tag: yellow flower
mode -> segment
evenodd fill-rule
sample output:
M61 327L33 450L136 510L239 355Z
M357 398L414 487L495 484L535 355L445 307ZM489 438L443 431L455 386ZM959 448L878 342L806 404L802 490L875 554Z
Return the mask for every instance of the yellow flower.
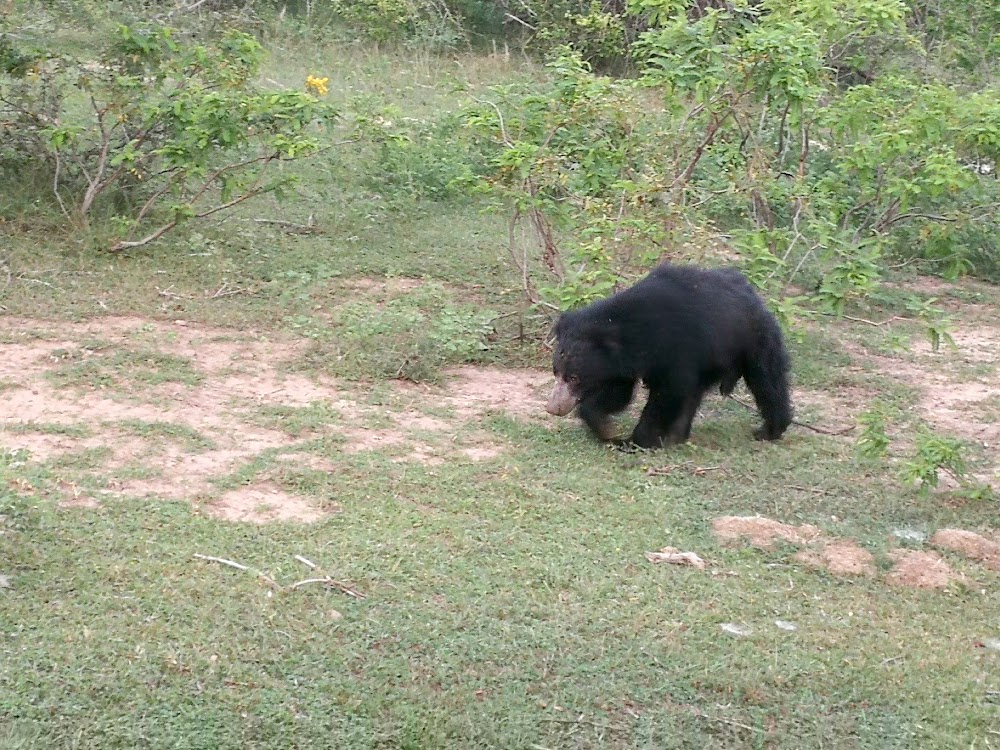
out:
M305 84L307 89L313 91L319 95L326 95L328 92L328 87L329 77L318 78L310 74L307 77Z

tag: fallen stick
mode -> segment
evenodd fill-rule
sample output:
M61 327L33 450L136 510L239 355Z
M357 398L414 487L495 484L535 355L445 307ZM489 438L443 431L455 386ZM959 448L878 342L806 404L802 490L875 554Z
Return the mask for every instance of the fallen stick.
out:
M311 561L300 555L295 555L294 558L300 562L311 568L315 569L317 567L316 564Z
M251 571L249 567L227 559L195 553L194 556L196 558L218 563L244 571L253 572L259 577L263 579L273 587L277 589L283 588L275 580L261 571Z
M329 577L324 577L320 578L311 578L296 582L288 588L295 589L302 586L315 583L321 583L331 587L335 588L352 597L360 599L366 598L365 594L355 590L343 583L335 580Z

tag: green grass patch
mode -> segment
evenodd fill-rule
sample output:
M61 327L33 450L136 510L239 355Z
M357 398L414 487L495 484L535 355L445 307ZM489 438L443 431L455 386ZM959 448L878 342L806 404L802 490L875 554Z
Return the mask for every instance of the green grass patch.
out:
M9 422L4 425L3 431L18 434L30 434L63 435L76 438L86 438L92 434L92 430L85 425L41 422L35 421Z
M0 542L12 588L3 592L7 625L33 623L0 675L0 708L18 738L50 746L75 741L82 747L167 746L195 738L204 747L622 747L963 747L995 721L983 690L995 689L999 656L975 647L1000 619L1000 600L972 585L944 593L890 589L878 580L834 578L790 562L790 548L769 552L718 546L707 523L721 513L763 513L791 522L813 522L881 552L887 535L900 524L933 526L976 521L869 475L834 440L793 436L777 447L751 444L748 419L735 417L695 427L695 444L667 454L626 456L592 445L575 425L551 432L510 419L492 419L490 429L531 446L501 465L429 467L393 463L378 455L342 455L338 472L319 472L262 461L257 468L288 489L329 498L345 511L311 527L232 525L192 515L186 504L144 500L71 513L7 494L1 509L7 529ZM360 601L315 584L273 593L252 574L195 560L194 553L219 555L262 570L284 584L326 573L366 594ZM641 554L667 544L698 551L723 575L646 563ZM687 461L723 470L650 477L646 467ZM979 581L989 575L951 558L950 562ZM753 631L743 639L724 632L727 622ZM321 566L313 572L294 560L298 553ZM777 628L774 620L794 622L795 632Z
M376 306L366 299L346 303L334 309L330 335L325 341L316 341L304 358L305 366L320 369L342 377L366 379L402 378L418 382L438 380L440 369L447 365L475 361L480 353L486 350L496 313L453 300L453 295L441 284L429 282Z
M195 429L181 423L160 421L150 421L131 419L110 423L112 426L148 440L164 439L179 443L189 452L195 452L207 450L214 447L214 442Z
M269 405L260 407L254 411L244 415L245 418L257 424L271 428L281 430L294 437L298 437L303 434L314 432L343 423L343 415L339 410L324 403L317 402L306 406L298 407L279 405Z
M133 389L173 382L193 386L201 382L202 378L188 358L146 349L117 348L113 353L84 356L76 350L68 350L57 358L66 360L57 368L45 374L56 387L94 390L119 387Z

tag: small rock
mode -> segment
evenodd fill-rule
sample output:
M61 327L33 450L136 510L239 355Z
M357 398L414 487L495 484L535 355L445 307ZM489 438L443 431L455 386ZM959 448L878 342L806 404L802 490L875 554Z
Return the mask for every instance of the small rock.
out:
M723 631L738 637L749 637L754 632L750 628L731 623L725 623L720 626Z

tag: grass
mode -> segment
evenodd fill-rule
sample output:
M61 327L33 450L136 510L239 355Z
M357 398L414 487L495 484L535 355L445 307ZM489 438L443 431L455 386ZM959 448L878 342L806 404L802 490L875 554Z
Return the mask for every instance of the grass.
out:
M193 452L205 450L214 447L213 441L207 438L200 432L184 424L171 422L137 420L132 419L119 421L116 425L121 430L146 439L164 439L176 441L187 450Z
M486 466L456 463L433 469L387 463L377 455L340 455L341 468L325 480L344 512L317 526L243 527L194 516L186 503L110 502L100 511L62 511L8 494L4 500L4 559L15 586L4 594L5 631L14 633L2 677L0 709L29 747L61 746L83 737L85 746L316 747L676 747L713 746L962 747L996 724L985 694L1000 655L976 647L1000 616L1000 602L990 588L959 586L944 594L891 589L876 581L835 579L788 563L788 553L718 547L705 522L720 513L764 513L793 522L811 522L879 549L896 526L989 523L992 508L958 512L864 474L862 465L824 438L796 437L786 446L755 446L745 440L747 420L734 417L700 428L699 443L668 457L617 457L589 444L569 425L555 434L506 419L493 419L489 429L528 446ZM315 575L292 558L299 553L367 595L360 601L317 586L271 593L254 575L199 562L194 553L223 556L257 568L285 584ZM701 552L722 575L647 564L641 553L668 544ZM704 476L648 477L643 469L651 460L724 466ZM753 630L748 639L726 635L719 626L731 621ZM822 495L786 487L793 466L796 485L823 489ZM774 627L775 618L796 623L792 633Z
M127 347L116 347L115 352L83 358L72 353L63 358L66 363L51 373L50 379L57 387L68 388L98 389L112 387L124 387L134 389L174 382L191 386L198 383L201 377L187 358L168 354L149 349L134 349Z
M695 426L693 443L664 453L625 455L595 446L572 419L550 424L494 413L460 422L435 445L447 459L437 466L398 460L412 445L349 452L341 410L325 405L259 407L233 417L294 436L295 445L264 448L213 479L215 494L264 480L338 511L311 525L223 522L192 502L107 494L98 509L59 506L65 483L98 493L124 477L143 477L143 466L107 467L108 448L81 450L38 464L18 452L0 451L0 572L11 585L0 589L0 749L101 748L575 749L634 748L986 748L1000 744L1000 649L998 575L948 552L947 563L966 577L940 592L888 587L883 576L898 529L996 528L996 503L902 487L895 465L859 459L851 440L795 429L778 445L750 440L755 415L713 398ZM84 235L10 230L3 260L12 273L2 301L6 313L37 319L56 341L60 322L113 314L279 332L311 342L296 366L349 379L368 426L391 428L388 412L414 408L419 399L389 382L403 361L415 366L406 374L434 381L442 366L467 361L548 368L540 335L547 321L524 311L517 275L506 261L506 217L463 195L440 201L403 192L375 154L344 149L304 165L294 201L249 204L139 254L112 257L92 251ZM297 87L309 72L330 76L331 97L361 97L431 121L490 83L531 79L537 69L501 58L458 55L448 59L277 36L267 78ZM879 396L900 424L911 425L916 394L882 365L857 366L844 337L891 355L920 329L851 327L821 321L792 344L796 385L847 398L854 389ZM52 369L55 386L138 394L168 380L196 389L206 381L191 359L160 350L168 342L140 336L123 345L92 338L65 349ZM792 561L792 548L722 547L710 531L715 516L755 514L819 526L830 536L856 541L875 554L880 574L842 579ZM192 452L213 449L215 437L179 422L111 421L122 439L168 440ZM642 554L668 545L696 552L711 562L708 570L649 564ZM302 222L312 213L326 234L291 236L253 221L260 217ZM504 448L497 457L475 461L448 447L484 434ZM99 427L38 423L5 425L5 430L90 437ZM420 287L358 290L355 279L422 279ZM327 575L365 594L358 599L321 584L290 585ZM472 323L483 310L502 315L488 336ZM281 456L309 453L331 464L321 470ZM248 565L248 572L193 557L199 553ZM452 412L423 398L424 413L449 419ZM996 303L986 287L959 299ZM457 352L445 348L457 331L467 338ZM730 622L751 631L742 638L722 630ZM427 164L445 169L445 155L431 151ZM904 308L902 295L888 299L888 315ZM3 343L25 343L26 337L0 333ZM13 380L4 379L0 394L17 394Z

